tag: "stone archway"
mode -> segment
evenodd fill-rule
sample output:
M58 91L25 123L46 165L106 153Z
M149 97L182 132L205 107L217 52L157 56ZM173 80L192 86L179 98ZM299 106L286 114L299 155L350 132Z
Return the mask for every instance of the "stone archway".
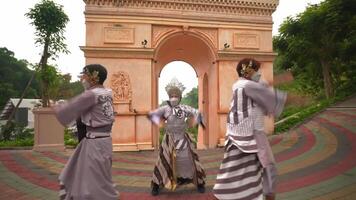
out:
M217 79L215 74L214 76L214 70L216 62L216 55L214 55L214 48L210 42L205 40L204 35L191 31L187 27L187 30L179 30L179 29L159 40L154 56L154 68L155 82L157 85L153 87L158 89L158 79L161 71L165 65L174 60L180 60L189 63L195 70L198 81L198 100L199 110L203 111L207 125L207 127L204 131L200 126L198 130L198 140L197 142L198 148L209 148L209 129L213 130L216 129L214 123L209 121L209 113L216 113L213 106L209 107L210 97L208 88L209 88L209 84L208 77L211 76L211 80ZM157 95L154 95L156 104L158 105ZM214 87L213 81L210 85L210 87ZM154 134L158 131L154 128ZM216 114L214 118L218 118ZM158 28L162 30L162 27ZM154 137L157 138L156 134Z
M197 1L181 0L84 0L86 5L85 11L86 27L86 44L81 48L86 58L86 63L101 63L108 69L109 75L105 86L112 88L119 98L115 103L117 114L112 136L114 149L119 151L152 149L157 146L156 137L156 129L146 118L147 113L158 106L158 85L157 81L160 71L164 65L174 60L181 60L191 64L197 73L199 86L199 109L206 113L209 128L205 131L200 130L198 138L198 148L214 148L224 143L226 117L231 97L231 86L238 77L235 71L235 67L239 60L245 57L251 57L261 61L263 78L270 82L273 82L273 62L275 55L272 49L272 15L278 4L278 0L241 0L237 1L205 0ZM269 122L265 129L270 132L273 128L273 119L265 119Z

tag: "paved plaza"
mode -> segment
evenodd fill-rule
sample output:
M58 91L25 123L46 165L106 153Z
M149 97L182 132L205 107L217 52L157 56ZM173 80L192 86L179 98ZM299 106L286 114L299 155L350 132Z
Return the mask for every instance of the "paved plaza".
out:
M344 102L331 107L317 115L303 124L285 134L270 137L270 141L278 163L279 175L277 200L303 200L312 199L319 200L342 199L356 199L356 98L352 98ZM57 193L59 189L57 177L73 150L68 150L64 152L34 152L30 150L0 150L0 199L20 200L49 199L58 199ZM150 179L157 154L153 151L137 152L124 152L114 153L113 168L113 178L121 195L121 200L168 199L182 199L186 200L215 199L211 193L223 154L223 149L198 151L201 160L207 173L207 192L203 194L198 193L192 185L188 185L178 188L176 192L162 191L160 195L156 197L150 196Z

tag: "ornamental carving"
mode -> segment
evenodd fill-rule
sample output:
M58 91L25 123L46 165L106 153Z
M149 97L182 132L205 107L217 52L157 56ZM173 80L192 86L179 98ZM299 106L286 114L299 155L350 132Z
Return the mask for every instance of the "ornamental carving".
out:
M189 29L193 32L195 32L199 34L203 35L213 44L214 48L218 48L218 31L215 29L211 29L195 28L194 28Z
M122 71L121 71L114 73L112 76L111 83L111 87L113 91L113 99L114 103L130 102L132 99L132 92L130 80L129 76L126 72Z
M172 27L158 26L154 26L152 31L153 35L153 47L156 47L162 39L169 35L170 34L181 31L182 29L178 27Z
M271 15L277 7L279 0L84 0L86 5L95 6L120 7L118 8L142 8L161 9L177 11L183 11L209 13L236 14L247 15L264 15L262 16Z

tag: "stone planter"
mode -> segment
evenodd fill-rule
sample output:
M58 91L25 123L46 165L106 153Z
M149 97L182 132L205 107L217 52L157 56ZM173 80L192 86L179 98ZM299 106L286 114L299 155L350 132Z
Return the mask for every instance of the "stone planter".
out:
M65 147L64 142L64 127L58 121L55 116L53 108L37 108L33 110L34 116L34 130L35 128L34 145L33 150L36 151L64 151Z

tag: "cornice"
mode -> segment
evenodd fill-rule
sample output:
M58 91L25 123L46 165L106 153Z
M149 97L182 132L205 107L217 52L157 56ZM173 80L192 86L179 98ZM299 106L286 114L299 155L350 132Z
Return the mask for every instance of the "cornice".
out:
M102 47L86 46L82 46L79 48L83 51L86 58L92 58L90 57L97 58L126 58L131 59L129 58L138 59L153 59L153 57L154 49L150 48L126 48L106 47Z
M129 15L144 16L159 16L159 15L167 17L187 18L191 17L194 18L199 17L203 19L207 17L211 19L213 17L222 20L223 18L228 19L231 21L237 17L244 17L248 16L261 17L271 16L274 11L275 11L279 1L277 0L83 0L86 4L86 14L102 14L104 13L129 16Z

